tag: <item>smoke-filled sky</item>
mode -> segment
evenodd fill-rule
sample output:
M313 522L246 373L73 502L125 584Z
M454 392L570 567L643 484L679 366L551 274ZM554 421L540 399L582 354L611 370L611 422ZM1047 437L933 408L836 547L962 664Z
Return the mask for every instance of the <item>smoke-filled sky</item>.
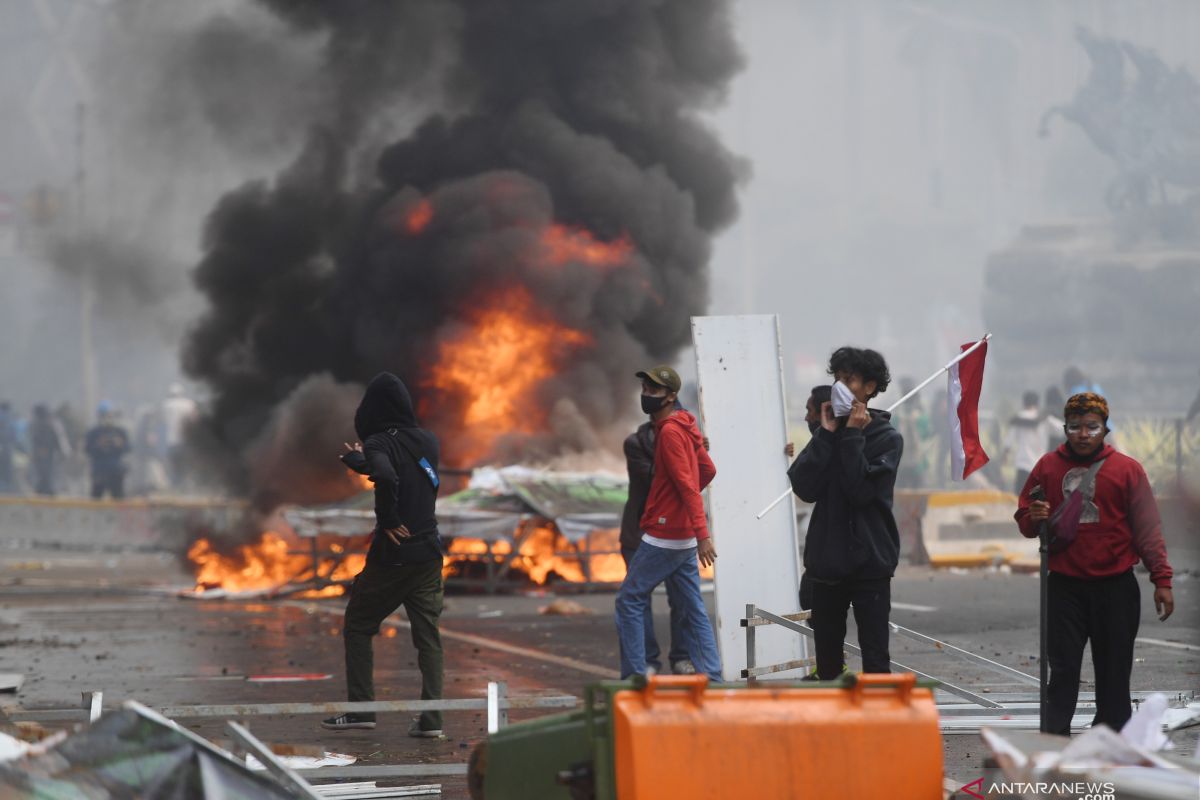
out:
M0 366L0 395L25 406L37 400L80 402L80 264L104 271L94 309L99 394L127 406L154 400L188 368L193 390L221 408L219 442L247 444L269 426L300 439L309 432L303 419L276 404L304 386L295 408L353 403L354 384L385 363L404 373L479 322L461 304L484 308L479 279L497 253L524 253L516 276L558 323L612 345L560 354L574 372L539 396L556 439L584 447L636 414L636 392L612 385L626 362L679 353L690 313L779 313L791 379L797 389L819 378L822 357L842 342L876 346L890 358L896 376L933 370L958 343L985 329L987 260L1016 244L1024 229L1109 216L1103 197L1116 171L1078 126L1057 119L1040 138L1039 119L1050 105L1068 102L1090 77L1090 60L1075 38L1077 26L1155 49L1167 64L1200 71L1200 12L1189 2L715 2L442 3L370 4L231 0L203 3L124 1L92 4L49 3L61 27L53 36L26 4L4 4L0 26L13 39L0 70L0 188L22 211L38 183L59 189L60 218L75 217L75 97L87 97L85 230L23 231L22 248L0 255L7 285L0 307L6 355ZM1073 362L1115 385L1120 367L1088 344L1099 315L1078 314L1077 334L1050 340L1029 365L1004 360L1006 330L998 330L989 382L1014 394L1032 373L1041 387ZM614 270L575 263L547 278L539 232L555 222L633 250ZM1164 413L1187 407L1199 365L1185 361L1169 391L1128 395L1140 408ZM403 220L425 198L433 214L421 236L404 235ZM1123 325L1156 324L1158 308L1122 316ZM29 239L47 235L43 258Z

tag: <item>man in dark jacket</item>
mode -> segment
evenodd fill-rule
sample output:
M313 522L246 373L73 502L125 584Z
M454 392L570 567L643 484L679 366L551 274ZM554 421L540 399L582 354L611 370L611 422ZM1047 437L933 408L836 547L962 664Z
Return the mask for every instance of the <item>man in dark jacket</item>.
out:
M865 672L889 673L889 646L890 582L898 563L899 536L892 510L894 484L903 448L903 436L891 425L889 413L868 409L867 402L888 387L891 378L884 358L874 350L844 347L831 354L828 371L835 378L830 402L823 403L820 424L811 440L787 472L795 494L814 505L806 540L804 567L812 588L812 605L818 676L823 680L834 679L841 673L847 611L853 605Z
M629 483L628 498L623 511L620 533L621 554L627 570L642 539L640 521L649 492L653 474L656 433L653 421L646 421L625 439L624 447ZM688 656L681 628L681 605L672 592L672 584L667 585L667 597L670 613L671 644L668 659L671 671L676 674L695 674L695 668ZM645 620L646 665L657 672L662 670L661 651L654 630L653 614L649 608Z
M125 459L131 448L127 431L116 422L116 416L110 404L103 400L98 407L98 424L87 432L85 440L85 451L90 463L91 495L92 499L101 499L106 493L113 499L123 499L125 477L127 470Z
M34 492L40 495L53 496L57 493L56 484L60 465L70 454L67 434L61 423L45 404L36 404L33 410L33 418L29 428L30 460L30 471Z
M435 514L440 446L436 436L418 426L410 396L400 379L389 373L380 373L370 383L354 417L355 429L362 443L351 446L342 458L347 467L369 476L375 486L375 512L377 523L364 567L352 585L343 625L348 693L350 702L374 701L372 637L379 633L381 623L402 604L406 609L422 679L421 700L441 699L443 684L443 656L438 623L443 608L442 553ZM418 738L442 737L442 712L426 711L415 721L407 733ZM376 727L374 713L347 713L323 721L323 727L334 730Z

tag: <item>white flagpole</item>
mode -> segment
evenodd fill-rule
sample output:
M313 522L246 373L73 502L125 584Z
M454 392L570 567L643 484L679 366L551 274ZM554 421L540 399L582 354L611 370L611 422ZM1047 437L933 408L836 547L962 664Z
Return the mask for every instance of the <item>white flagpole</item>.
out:
M992 337L992 333L988 333L969 348L961 353L913 389L907 393L885 410L889 413L916 394L922 389L982 346ZM761 519L775 507L793 493L790 487L756 515L756 519Z
M969 348L961 353L936 372L930 376L923 382L907 393L886 409L886 412L890 413L901 404L915 395L922 389L947 371L956 364L977 350L992 337L992 333L988 333Z

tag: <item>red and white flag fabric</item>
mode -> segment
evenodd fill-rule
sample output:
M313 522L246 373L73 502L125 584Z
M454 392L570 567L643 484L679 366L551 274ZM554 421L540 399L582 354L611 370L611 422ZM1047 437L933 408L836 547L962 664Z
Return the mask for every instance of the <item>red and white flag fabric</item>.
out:
M978 409L983 379L985 360L988 346L985 340L974 352L952 365L948 371L948 409L950 432L951 479L961 481L989 462L989 458L981 444L979 434ZM961 350L965 351L975 346L976 342L962 345Z

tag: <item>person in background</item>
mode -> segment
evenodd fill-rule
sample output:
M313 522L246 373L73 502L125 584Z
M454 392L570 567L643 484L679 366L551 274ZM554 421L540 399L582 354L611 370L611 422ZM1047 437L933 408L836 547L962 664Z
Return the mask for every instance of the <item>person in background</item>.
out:
M1010 419L1005 434L1001 462L1012 456L1016 472L1014 493L1019 495L1031 471L1045 450L1044 446L1048 435L1046 420L1040 412L1038 394L1033 391L1026 391L1022 398L1022 410Z
M0 401L0 494L12 494L16 492L17 484L15 463L19 445L18 427L9 401Z
M128 434L123 427L117 424L117 416L110 403L104 401L98 405L98 424L89 430L86 435L84 449L90 463L91 495L92 499L100 499L107 495L113 499L123 499L125 495L126 457L131 448Z
M183 386L176 382L168 388L168 397L161 403L161 413L163 425L163 443L167 456L167 466L173 490L179 491L186 482L185 447L186 430L197 414L197 405L192 399L185 396Z
M900 432L910 451L899 470L896 481L896 488L909 489L919 489L925 486L929 466L926 458L920 455L921 444L929 441L932 433L931 421L919 394L912 397L893 414L892 423ZM908 377L900 379L900 397L907 395L916 385L914 380Z
M57 477L59 469L70 453L66 432L61 423L51 412L46 404L36 404L33 410L33 418L29 428L29 435L31 483L34 493L45 496L54 496L57 492Z
M1057 416L1058 410L1063 408L1066 402L1060 390L1055 386L1048 386L1043 395L1044 428L1047 437L1045 451L1053 451L1064 441L1063 432L1064 421Z

